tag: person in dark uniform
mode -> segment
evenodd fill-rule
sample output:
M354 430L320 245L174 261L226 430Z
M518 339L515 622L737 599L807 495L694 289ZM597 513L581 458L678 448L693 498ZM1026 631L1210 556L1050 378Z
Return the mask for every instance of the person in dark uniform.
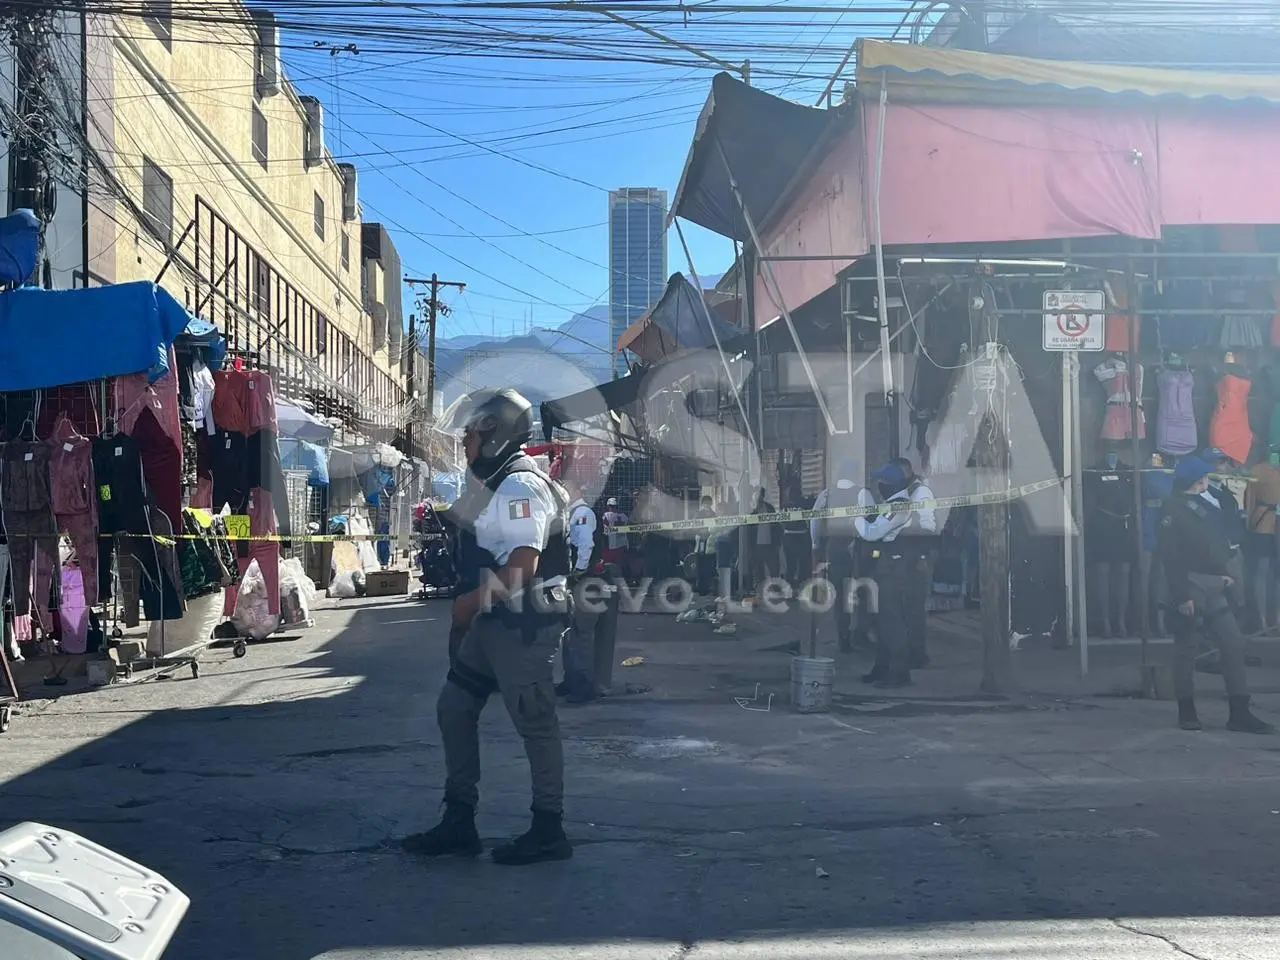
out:
M927 651L928 606L933 590L933 573L937 555L938 527L934 508L924 506L937 498L923 477L918 476L910 459L901 456L893 462L908 476L908 499L920 507L912 516L910 524L913 572L908 581L908 614L911 668L916 669L926 668L930 662Z
M1273 733L1275 729L1252 714L1247 690L1244 645L1231 600L1238 545L1231 542L1218 511L1217 501L1208 493L1211 464L1194 455L1179 462L1174 472L1174 492L1163 509L1158 536L1158 550L1168 583L1172 625L1175 641L1174 677L1179 726L1185 730L1202 730L1194 700L1194 678L1197 635L1202 629L1217 642L1230 711L1227 727L1232 731L1263 734Z
M911 578L920 576L918 568L922 549L911 531L920 525L919 510L892 509L895 504L905 506L911 502L910 477L898 463L892 461L874 476L882 497L882 512L875 518L856 518L856 532L861 539L880 546L873 579L877 587L878 630L876 660L871 672L863 680L883 689L895 689L911 685L911 607L914 594L910 585ZM929 523L933 526L933 514L929 510Z
M478 856L483 848L475 825L480 769L478 722L491 694L499 692L524 743L531 769L533 793L531 830L491 852L495 863L524 864L571 858L573 849L563 830L563 752L551 666L571 604L567 584L570 567L567 539L567 496L521 449L533 437L530 402L509 388L492 394L476 406L464 425L463 441L469 469L466 489L457 506L463 581L468 589L454 601L452 636L461 636L437 705L447 773L444 817L437 827L403 840L405 850L422 856Z

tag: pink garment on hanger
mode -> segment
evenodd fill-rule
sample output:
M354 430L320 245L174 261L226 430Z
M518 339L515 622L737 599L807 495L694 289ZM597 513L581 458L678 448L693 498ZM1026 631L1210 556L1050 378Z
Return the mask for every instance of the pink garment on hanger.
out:
M89 605L86 601L86 587L92 578L87 578L81 570L72 566L64 566L62 573L62 597L60 607L62 634L61 643L63 652L70 654L81 654L87 651L89 623Z
M240 578L244 576L252 560L256 559L267 588L268 609L273 614L280 614L279 570L280 558L280 543L273 539L260 541L235 541ZM277 532L276 516L271 492L261 488L254 488L250 493L247 509L252 536L275 536ZM223 614L229 617L234 614L238 593L238 586L227 588Z
M23 644L32 642L33 638L33 630L32 619L30 615L19 615L14 617L13 630L13 635L15 642Z
M265 428L275 433L278 428L275 406L274 385L270 375L263 371L223 370L214 374L215 386L212 409L215 423L219 429L249 436Z
M177 382L172 372L176 367L176 361L170 349L169 367L170 372L153 384L149 384L146 373L117 377L115 381L115 402L117 413L117 427L122 434L131 435L138 418L145 410L150 410L165 433L179 450L183 448Z
M1094 370L1094 374L1107 390L1107 408L1100 439L1112 441L1131 439L1132 416L1131 411L1135 396L1138 406L1138 438L1145 438L1145 413L1141 405L1144 372L1141 364L1135 364L1134 391L1130 392L1130 374L1126 360L1113 358L1098 365Z
M51 450L50 459L51 499L59 530L69 535L84 573L84 600L91 606L97 603L98 583L98 539L97 498L92 462L92 440L79 435L69 419L63 416L58 421L48 442ZM52 579L54 558L41 556L38 560L36 575L37 596L43 588L46 592Z

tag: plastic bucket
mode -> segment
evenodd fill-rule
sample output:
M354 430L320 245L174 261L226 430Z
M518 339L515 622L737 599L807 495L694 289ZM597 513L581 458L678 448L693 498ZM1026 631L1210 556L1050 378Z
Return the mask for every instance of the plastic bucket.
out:
M828 658L812 658L796 657L791 660L791 698L793 709L800 713L812 713L829 712L832 704L832 690L835 668L835 660Z

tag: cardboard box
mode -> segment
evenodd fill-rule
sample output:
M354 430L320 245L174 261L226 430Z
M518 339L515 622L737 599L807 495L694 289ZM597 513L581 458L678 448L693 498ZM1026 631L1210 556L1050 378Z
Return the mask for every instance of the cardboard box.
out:
M408 594L409 588L409 572L389 570L368 573L366 577L367 597L383 597L404 596Z

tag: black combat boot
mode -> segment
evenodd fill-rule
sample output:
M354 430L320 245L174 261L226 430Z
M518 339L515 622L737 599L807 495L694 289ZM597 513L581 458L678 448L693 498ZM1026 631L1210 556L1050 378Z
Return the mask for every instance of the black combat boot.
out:
M400 844L406 852L419 856L432 857L444 856L477 857L483 852L483 846L475 826L475 809L464 804L447 801L441 822L430 830L404 838Z
M1185 731L1199 731L1203 729L1202 725L1199 719L1194 700L1190 697L1178 699L1178 728Z
M527 865L547 861L566 860L572 858L573 848L563 830L561 814L532 809L533 819L531 829L508 843L493 849L492 858L495 863L505 865Z
M1275 734L1275 727L1253 715L1249 709L1250 701L1249 696L1231 696L1229 700L1229 717L1226 729L1236 732L1259 734Z

